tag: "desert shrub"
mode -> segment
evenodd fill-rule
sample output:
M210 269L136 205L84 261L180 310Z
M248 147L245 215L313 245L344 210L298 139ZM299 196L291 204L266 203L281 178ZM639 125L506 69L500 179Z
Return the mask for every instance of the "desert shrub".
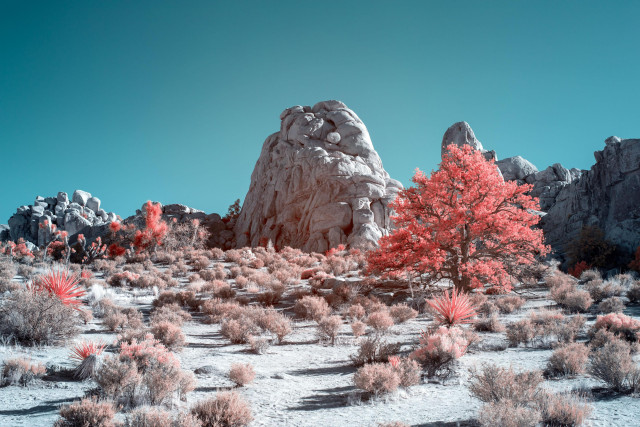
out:
M21 290L12 293L0 303L0 335L14 339L19 342L28 345L53 345L62 343L78 334L77 326L79 322L77 311L73 307L64 304L62 300L56 296L45 292L34 292L27 290Z
M501 313L507 314L519 309L524 305L525 301L522 297L515 295L509 295L498 298L494 301Z
M604 382L612 389L619 392L634 392L640 390L640 370L633 361L631 355L631 346L625 341L615 339L606 343L601 347L593 350L590 359L590 364L588 370L592 376L599 379Z
M474 324L474 330L481 332L505 332L505 325L501 323L497 314L494 313L489 316L482 316L477 318Z
M511 367L507 369L493 365L484 364L480 370L473 369L470 371L471 375L471 382L468 388L474 396L485 403L510 401L517 405L522 405L534 400L538 393L538 387L543 381L542 373L538 371L530 371L515 373Z
M621 296L624 292L624 290L620 284L613 280L607 280L606 282L602 282L602 280L592 280L585 285L585 289L589 292L594 302L598 303L608 298L617 296Z
M80 363L75 369L74 376L76 378L82 380L93 377L98 361L98 356L103 352L106 345L105 343L101 342L81 341L72 348L70 358Z
M297 315L303 318L318 321L324 317L329 315L330 309L325 299L320 297L312 296L304 296L303 298L297 301L294 307L294 310Z
M628 341L633 342L638 341L638 331L640 331L640 321L639 321L621 313L610 313L603 316L597 316L597 319L590 332L592 336L599 330L603 329L612 332Z
M507 336L510 346L515 347L522 343L526 345L549 346L556 342L572 342L586 321L581 315L566 317L559 312L548 310L541 310L536 312L532 312L528 318L522 319L509 325L507 329Z
M239 315L243 312L243 308L236 302L224 302L217 298L204 301L200 308L203 314L207 315L206 319L208 323L219 323L226 318L235 317L233 316Z
M332 345L335 345L335 340L339 332L339 330L342 325L342 320L340 316L334 315L322 318L318 323L318 333L321 338L329 339Z
M112 403L108 401L103 401L99 402L94 399L84 399L77 401L69 405L65 405L60 408L60 418L54 424L55 427L77 427L81 426L102 427L115 427L116 423L114 421L115 409Z
M251 364L241 364L233 364L230 369L229 376L230 380L234 382L237 386L244 386L250 383L254 380L255 376L255 372Z
M483 405L478 417L478 421L482 427L536 427L541 419L541 415L539 411L534 408L530 408L525 406L514 404L514 402L507 400L503 400L495 402L490 402Z
M110 310L108 314L104 317L103 322L108 329L112 331L119 329L140 329L144 326L142 318L142 313L133 307L123 308L114 306L114 309Z
M200 305L200 301L196 297L195 292L187 290L176 292L168 290L166 291L162 291L158 296L153 302L153 307L161 307L165 305L176 304L182 307L188 307L193 309L197 309Z
M583 344L579 343L569 343L561 346L555 349L549 360L547 367L547 371L552 375L560 376L581 374L585 372L589 353L589 348Z
M153 324L151 328L151 332L153 336L169 349L173 351L179 351L185 346L185 337L179 325L176 325L168 321L162 321Z
M640 302L640 281L634 281L631 285L626 295L630 302L634 304Z
M366 324L374 329L378 333L385 333L390 327L394 325L394 322L388 311L378 311L373 313L372 313L367 317Z
M350 306L345 314L347 318L355 320L362 320L366 316L366 312L364 307L360 304L354 304Z
M170 412L160 407L155 407L145 406L143 407L137 408L130 412L128 416L127 415L126 427L174 427L174 422Z
M260 329L253 319L246 317L241 317L239 318L223 319L221 327L221 334L230 340L232 343L237 344L246 343L250 337L260 332Z
M390 364L384 363L371 363L360 367L354 376L353 381L356 387L367 392L376 394L392 392L396 390L400 384L400 378L397 372Z
M448 328L441 326L437 330L424 332L422 334L419 348L412 352L410 357L420 363L426 371L426 375L430 378L434 377L445 378L449 376L453 362L464 355L470 343L464 331L458 328Z
M106 281L110 286L119 287L124 287L128 285L132 285L135 282L140 278L140 274L135 273L130 271L121 271L123 272L118 272L110 275Z
M584 271L583 271L580 276L580 280L587 282L594 280L602 280L602 277L598 269L589 269Z
M174 324L178 326L182 325L184 321L189 321L192 317L188 312L184 311L181 307L176 304L170 304L159 307L153 310L150 316L150 320L152 324L156 323L165 322L169 322Z
M240 427L245 426L250 423L253 419L250 408L244 399L237 392L224 392L216 394L216 397L207 399L196 403L191 410L192 414L196 416L201 422L203 427Z
M35 379L40 378L46 373L46 368L40 362L33 363L29 360L22 358L13 358L5 361L2 368L2 377L0 383L2 385L18 385L25 386Z
M558 303L572 312L586 312L590 308L593 303L593 301L588 291L580 290L576 289L566 294L565 295L563 300Z
M543 392L537 400L538 407L542 416L542 422L544 426L581 426L592 411L592 407L582 398L575 394L556 394L547 392Z
M211 262L209 258L205 256L198 256L191 259L191 265L195 271L202 270L208 268Z
M389 356L389 363L398 374L400 381L400 385L403 387L409 387L417 384L420 382L422 369L420 365L414 360L410 358L401 358L397 356Z
M257 324L263 329L272 333L276 336L278 344L282 344L286 336L291 333L292 329L291 320L284 314L272 309L265 309L267 310L260 311L257 317Z
M363 339L360 343L358 351L355 355L351 355L350 358L356 367L376 362L384 362L388 361L389 356L392 356L400 350L401 344L399 343L388 343L377 336L371 338Z
M605 314L612 313L621 313L625 310L625 305L621 298L617 297L609 297L598 304L598 311Z
M398 304L391 306L389 312L394 322L400 324L417 317L418 312L405 304Z
M366 326L366 324L358 320L352 322L351 325L352 332L355 337L359 337L365 334Z
M247 342L251 351L255 354L265 354L270 346L270 340L262 337L248 336Z
M99 368L95 372L94 379L99 387L103 395L109 398L123 401L123 403L130 403L134 400L135 394L142 381L141 376L136 365L124 361L117 357L106 356Z

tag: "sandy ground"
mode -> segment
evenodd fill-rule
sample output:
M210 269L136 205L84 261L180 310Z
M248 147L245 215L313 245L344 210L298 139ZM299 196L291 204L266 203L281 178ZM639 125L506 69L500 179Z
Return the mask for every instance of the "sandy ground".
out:
M294 330L283 345L272 345L265 354L259 355L249 352L246 345L232 345L220 335L220 325L207 325L198 321L198 315L182 327L188 343L178 355L184 369L193 370L207 366L207 374L197 374L197 387L179 407L185 409L196 401L233 386L226 375L232 363L252 363L256 372L256 380L251 384L238 390L250 404L255 419L250 426L373 426L383 422L400 421L413 426L471 426L482 403L471 396L466 386L470 368L486 362L521 370L544 369L552 351L548 349L512 348L501 351L491 351L493 346L506 340L504 333L480 333L482 340L477 347L459 360L455 375L444 383L424 383L383 397L366 399L353 387L352 380L355 370L348 357L356 352L358 342L351 333L348 325L343 325L337 344L333 346L318 341L314 322L296 321ZM80 382L54 377L46 377L27 387L13 386L0 388L0 426L46 426L54 424L60 405L80 398L95 386L91 381ZM640 426L640 399L627 396L591 397L594 409L587 426ZM27 356L48 366L73 367L69 359L69 347L28 348L3 345L0 349L0 360L18 356ZM409 351L417 342L420 331L431 323L427 316L420 316L403 324L394 326L387 337L387 341L404 343L403 350ZM116 303L149 311L154 296L151 291L138 291L135 296L131 291L116 289ZM591 389L604 385L586 375L576 378L545 381L544 385L554 390ZM503 323L507 324L542 306L552 305L541 290L531 292L525 306L516 313L500 316ZM116 337L102 326L99 320L92 320L75 340L101 340L111 343ZM638 317L637 310L626 312ZM588 326L596 317L590 316Z

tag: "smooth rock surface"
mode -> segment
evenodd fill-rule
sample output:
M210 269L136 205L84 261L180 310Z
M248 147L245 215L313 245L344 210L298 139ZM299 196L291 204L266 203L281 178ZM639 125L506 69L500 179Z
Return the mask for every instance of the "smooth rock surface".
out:
M269 136L263 144L262 151L252 174L251 183L235 228L237 246L257 246L269 240L279 247L290 246L308 251L322 252L340 244L362 247L376 245L379 237L388 233L390 212L388 205L402 187L399 182L390 178L373 146L367 128L354 112L340 101L324 101L312 106L295 106L282 111L280 131Z

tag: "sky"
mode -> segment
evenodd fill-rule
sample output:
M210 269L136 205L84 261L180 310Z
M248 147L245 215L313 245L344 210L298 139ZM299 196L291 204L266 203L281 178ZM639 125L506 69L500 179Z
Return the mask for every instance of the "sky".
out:
M364 121L388 174L408 185L416 167L429 172L438 167L442 134L454 122L467 121L486 149L495 149L500 159L520 154L541 169L555 163L587 170L594 162L593 152L604 148L604 139L612 135L627 138L640 137L640 48L637 24L640 19L640 2L634 1L341 1L64 1L0 1L0 223L6 223L19 205L32 204L36 196L54 196L60 191L87 190L101 199L103 208L127 217L148 200L183 204L206 211L224 214L233 200L245 198L252 171L266 137L280 128L279 114L286 108L335 98L344 102Z

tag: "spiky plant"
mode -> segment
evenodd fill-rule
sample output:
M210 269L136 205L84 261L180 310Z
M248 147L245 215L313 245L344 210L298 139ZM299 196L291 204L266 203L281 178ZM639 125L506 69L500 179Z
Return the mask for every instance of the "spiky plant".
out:
M443 325L452 326L459 324L472 323L472 318L477 315L475 308L468 295L461 291L459 292L454 288L450 294L447 290L442 296L437 296L432 299L427 301L428 305L434 310L435 321L439 324Z
M93 376L96 366L98 357L103 351L106 344L102 342L97 342L83 341L75 345L71 352L70 358L78 361L79 363L75 370L75 377L82 380Z
M70 306L78 310L81 303L80 299L86 295L86 292L79 284L80 277L78 273L73 273L66 269L50 269L47 273L40 275L33 280L29 287L34 292L46 292L59 298L64 305Z

